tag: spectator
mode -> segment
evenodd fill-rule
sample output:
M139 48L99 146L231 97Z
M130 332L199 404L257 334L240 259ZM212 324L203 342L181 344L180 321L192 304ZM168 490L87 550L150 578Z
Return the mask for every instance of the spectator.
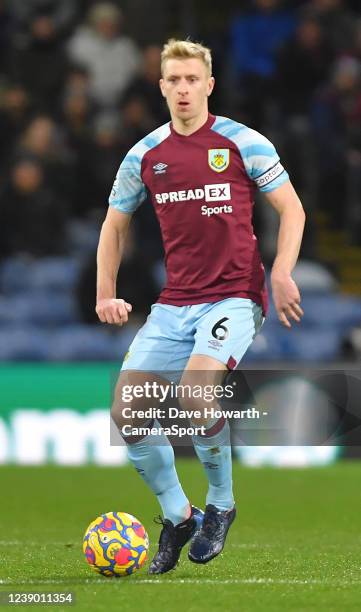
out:
M314 207L315 179L315 146L309 118L312 97L318 87L328 78L333 56L333 51L325 37L317 19L311 15L306 14L300 21L296 30L295 37L285 43L278 56L275 95L280 113L279 124L283 142L283 158L298 192L302 194L302 198L307 208Z
M134 96L129 98L124 104L121 109L121 118L122 122L121 131L122 155L125 155L128 150L155 127L154 118L149 111L149 107L147 101L142 97L138 97Z
M24 88L19 83L5 83L4 89L2 93L0 107L0 175L1 173L1 165L4 169L8 162L9 154L12 150L15 143L24 129L29 119L30 107L30 102L28 94Z
M75 19L77 14L76 7L77 3L72 0L10 0L9 7L13 15L17 20L21 28L25 31L29 22L40 16L46 18L47 26L57 35L62 35L68 32Z
M334 54L333 49L325 38L325 34L316 18L306 14L297 25L295 36L282 47L277 58L277 95L282 113L282 119L286 115L290 116L300 115L305 116L309 114L311 98L317 88L328 78Z
M313 13L320 23L330 44L337 53L342 53L348 49L353 38L355 16L349 10L345 4L344 0L311 0L307 5L307 10Z
M81 153L85 145L86 147L91 131L90 127L95 108L91 101L89 94L89 77L85 68L75 65L70 69L65 86L62 105L62 116L64 123L64 129L66 133L67 144L71 147L77 158Z
M312 112L312 117L319 157L320 178L319 193L319 201L325 205L335 228L345 227L345 222L349 221L348 180L352 181L355 173L360 175L361 165L361 63L354 58L344 57L335 62L331 83L324 86L315 96ZM339 204L347 202L345 207Z
M7 256L18 253L22 253L34 256L43 256L63 253L65 241L65 226L67 218L66 206L45 184L43 169L37 160L29 158L22 158L15 162L11 170L10 179L0 193L0 210L2 219L1 230L1 254Z
M38 159L45 171L47 180L60 195L68 200L71 198L74 181L74 159L72 153L66 149L64 132L54 121L49 115L38 115L32 119L21 136L15 151L16 154L21 156L25 155Z
M113 107L139 69L141 60L139 51L133 41L121 33L122 15L119 8L109 2L101 2L92 7L88 16L88 25L82 25L78 28L68 44L68 52L71 60L82 64L89 70L91 94L96 102L101 106Z
M281 0L253 0L253 9L248 13L238 15L232 20L230 30L230 42L231 60L236 80L234 87L235 91L241 86L243 99L241 103L246 116L245 121L253 125L257 125L258 130L262 128L264 106L270 96L276 68L276 54L281 45L292 36L295 26L295 15L290 11L283 9Z
M10 15L8 6L6 4L5 0L0 0L0 73L4 71L6 67L6 58L10 47L11 35L13 27L13 22Z
M68 72L66 81L64 85L64 94L65 98L68 94L77 93L81 93L90 96L90 76L88 71L84 65L78 64L71 64Z
M361 61L361 19L357 19L354 24L354 35L353 39L352 44L349 50L349 55Z
M123 104L132 99L137 99L146 104L147 110L155 127L169 121L169 113L159 88L161 51L160 46L154 45L150 45L143 50L143 64L142 73L134 79L126 90L123 96Z
M110 187L113 181L122 156L122 148L120 140L120 120L115 112L103 111L96 116L92 125L92 131L85 145L79 152L77 170L76 199L74 203L75 211L80 216L88 215L96 209L104 208L108 200Z
M57 109L61 93L63 89L68 68L67 58L61 42L49 18L44 15L36 15L29 23L28 38L20 38L9 57L8 73L12 78L20 83L30 93L33 103L39 109L52 112Z

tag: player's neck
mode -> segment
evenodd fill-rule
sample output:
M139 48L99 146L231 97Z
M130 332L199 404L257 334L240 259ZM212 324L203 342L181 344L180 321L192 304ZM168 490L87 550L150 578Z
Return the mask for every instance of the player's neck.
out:
M172 121L173 129L178 133L182 135L186 136L190 135L195 132L199 129L207 122L208 118L208 108L198 116L188 119L184 119L172 116Z

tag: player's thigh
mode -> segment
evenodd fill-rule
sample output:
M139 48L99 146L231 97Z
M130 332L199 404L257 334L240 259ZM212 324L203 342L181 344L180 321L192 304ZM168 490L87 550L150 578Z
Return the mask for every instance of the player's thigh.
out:
M130 425L136 427L148 421L152 418L152 414L153 410L158 408L160 401L163 396L159 392L160 387L166 389L170 382L152 372L133 370L122 370L120 374L114 390L111 412L112 419L119 429L126 425Z
M111 414L118 427L127 424L137 425L148 418L136 415L146 413L151 408L157 408L159 404L159 398L154 395L154 383L161 385L169 385L169 381L178 382L191 353L194 343L192 335L183 332L181 309L172 308L159 304L154 304L146 322L138 332L130 346L123 362L119 378L115 388Z
M219 399L223 396L222 385L228 370L233 369L238 365L249 346L262 325L263 317L261 308L249 299L237 298L230 298L210 306L198 321L196 327L195 344L181 381L185 388L190 389L189 393L181 402L182 408L193 412L192 423L201 424L206 420L205 409L217 408ZM198 390L199 386L203 389L200 400ZM209 398L204 401L204 397Z
M181 379L181 384L185 386L190 385L194 387L209 385L215 386L222 383L228 370L227 366L219 360L204 354L192 354L189 359Z
M231 370L237 367L262 325L263 321L262 308L249 299L241 298L230 298L216 303L202 316L198 323L195 338L195 343L191 356L200 355L208 356L219 362Z
M144 326L139 330L129 348L122 365L122 371L134 370L152 372L169 379L168 372L179 372L183 371L194 345L194 340L191 334L183 333L179 309L160 304L154 304Z
M195 425L203 425L207 423L208 419L206 415L206 410L217 409L218 405L218 398L223 396L222 385L228 370L227 366L220 361L207 355L199 354L195 354L190 357L180 382L180 387L184 390L179 400L180 407L189 414L191 423Z

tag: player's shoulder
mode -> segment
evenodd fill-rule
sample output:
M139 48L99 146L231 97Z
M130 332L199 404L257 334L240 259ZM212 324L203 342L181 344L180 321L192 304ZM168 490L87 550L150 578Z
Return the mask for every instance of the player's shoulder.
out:
M217 116L211 129L224 137L232 141L238 148L241 154L246 154L252 147L260 147L273 148L273 146L269 139L256 130L246 125L229 118L221 116Z
M255 181L259 188L263 191L270 191L278 186L288 179L288 175L281 164L279 156L274 146L271 141L259 132L245 125L224 117L217 117L212 128L217 132L230 141L236 146L241 157L247 173L250 178Z
M157 128L140 140L131 148L127 154L126 158L128 161L139 162L143 159L144 155L157 146L163 142L169 136L171 132L170 127L170 122L168 122Z

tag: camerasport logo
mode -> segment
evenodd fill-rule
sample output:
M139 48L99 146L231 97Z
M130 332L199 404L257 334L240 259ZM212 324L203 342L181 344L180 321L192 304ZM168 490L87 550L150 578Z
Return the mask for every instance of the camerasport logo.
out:
M225 183L221 184L217 184L205 185L204 187L200 188L159 193L155 194L155 199L158 204L163 204L203 200L206 202L223 202L231 200L231 188L229 183Z

